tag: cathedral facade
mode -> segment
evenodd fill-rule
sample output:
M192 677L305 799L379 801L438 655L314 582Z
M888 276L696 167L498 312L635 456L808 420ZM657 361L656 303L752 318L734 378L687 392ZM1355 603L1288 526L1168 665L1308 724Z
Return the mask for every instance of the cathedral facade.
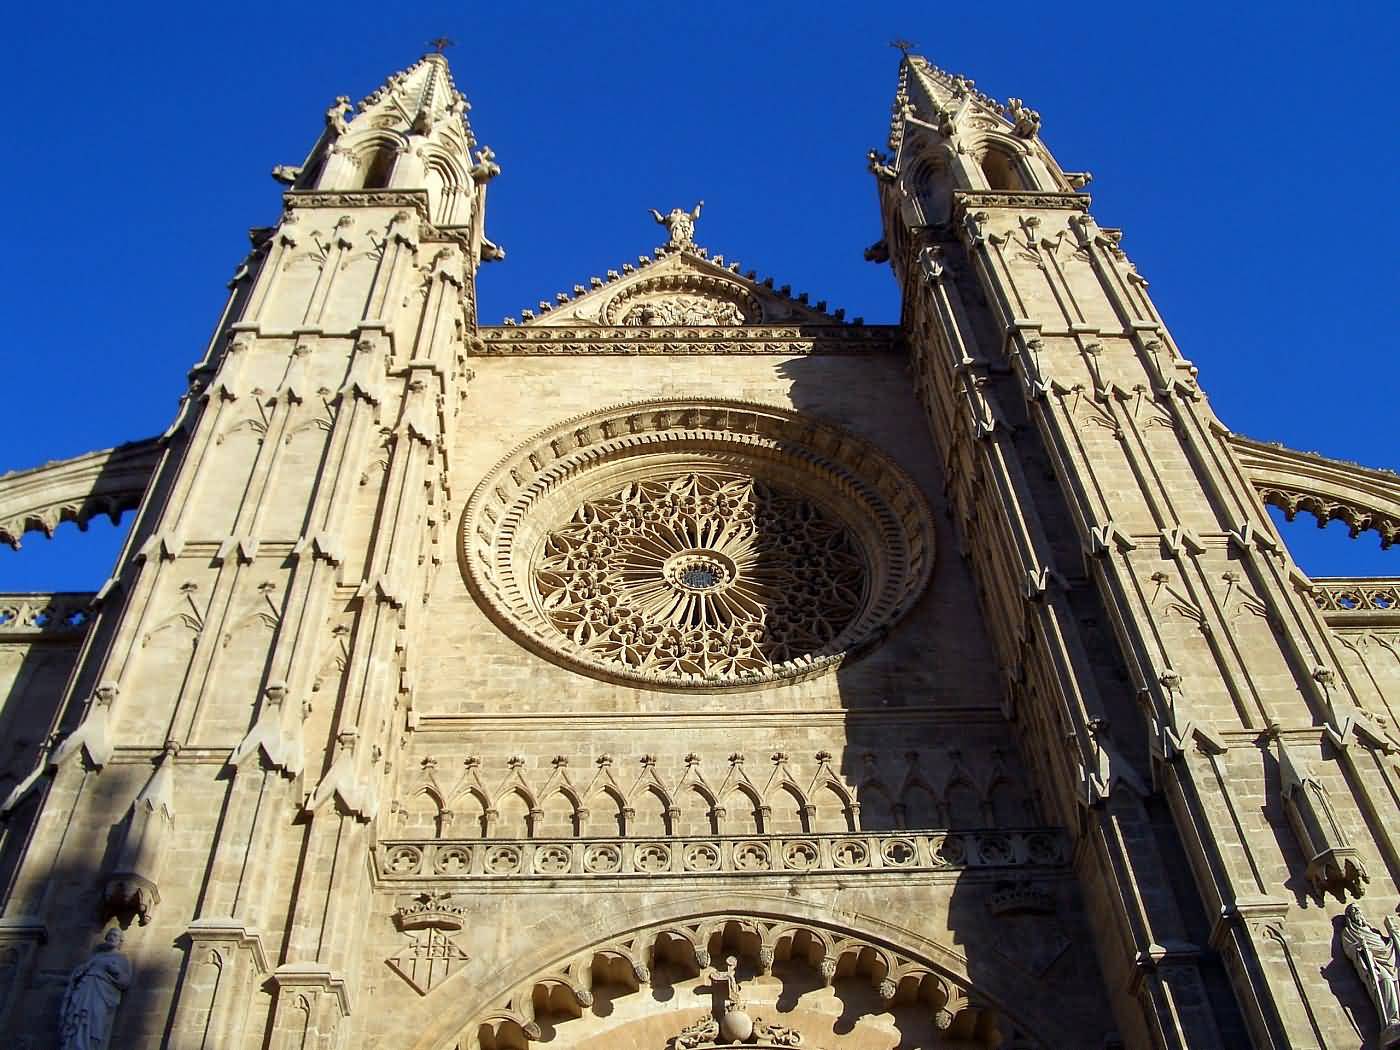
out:
M701 204L654 212L657 246L496 326L477 320L475 275L504 252L485 233L487 190L501 169L473 136L445 58L431 53L357 104L338 98L304 164L274 170L287 187L278 224L258 230L176 417L158 437L0 477L0 541L135 508L127 547L96 594L0 594L0 1028L16 1048L258 1050L806 1047L821 1050L1400 1046L1397 917L1400 888L1400 580L1310 580L1288 556L1265 505L1400 539L1400 476L1236 436L1218 419L1119 240L1091 217L1085 175L1060 168L1019 99L1002 105L914 54L902 57L887 149L868 155L884 233L866 257L890 268L903 293L898 325L863 324L705 246Z

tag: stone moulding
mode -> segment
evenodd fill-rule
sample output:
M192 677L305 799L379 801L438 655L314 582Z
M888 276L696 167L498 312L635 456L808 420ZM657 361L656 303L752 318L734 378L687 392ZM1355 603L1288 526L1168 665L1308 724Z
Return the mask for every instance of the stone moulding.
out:
M902 348L900 328L893 326L748 325L740 326L640 327L622 326L573 326L556 328L512 326L482 327L479 339L473 341L469 352L476 356L550 355L555 356L596 355L629 356L644 355L748 354L760 355L866 354L895 352Z
M1312 514L1323 527L1333 519L1347 523L1353 537L1366 530L1376 530L1383 548L1400 540L1400 474L1366 467L1231 434L1228 441L1263 502L1283 510L1290 522L1300 510Z
M94 597L93 592L56 592L52 593L0 593L0 640L28 640L38 638L72 639L82 635L92 618L91 608Z
M23 533L40 530L50 537L61 522L72 521L82 530L95 515L106 514L116 523L121 513L138 506L162 452L158 439L152 438L0 475L0 542L18 549Z
M379 841L373 853L376 876L385 884L560 880L621 879L819 875L850 875L858 872L915 874L950 871L1052 868L1066 864L1067 853L1063 835L1049 828L1028 830L908 831L781 835L568 839L391 839Z
M875 994L847 999L848 1021L883 1014L882 1035L916 1017L931 1021L941 1043L961 1046L1072 1047L1050 986L1024 980L1021 969L994 967L971 977L967 959L950 947L913 935L894 921L852 910L820 915L799 902L767 896L749 901L736 894L715 894L685 903L679 911L663 918L650 909L644 922L628 922L605 935L581 915L571 938L535 953L521 973L514 967L497 968L467 994L436 1003L411 1050L434 1050L451 1046L498 1050L535 1043L572 1045L570 1021L590 1015L598 992L606 990L609 1000L631 994L653 994L653 984L683 985L694 977L714 981L741 959L746 969L779 983L794 979L793 998L815 988L866 986ZM554 1004L548 1040L537 1013L538 1004ZM756 1006L759 996L739 994L740 1005ZM663 1039L650 1037L644 1044L662 1050ZM757 1045L740 1036L726 1045ZM797 1016L780 1010L778 1017L788 1023ZM766 997L780 993L771 982ZM707 995L696 1007L714 1001ZM610 1008L595 1014L607 1018Z
M284 194L284 205L287 209L304 208L380 207L413 208L424 223L430 223L429 198L427 190L400 189L402 190L290 191Z
M1073 192L1031 191L1014 192L969 190L961 190L954 194L958 217L963 213L986 208L1067 210L1087 212L1091 202L1090 195Z
M933 526L916 483L874 447L848 433L784 409L736 401L662 401L623 405L568 420L538 434L504 458L477 487L461 520L459 555L463 573L475 596L500 627L522 644L562 666L616 683L662 689L717 691L750 688L809 677L832 670L882 637L920 595L933 567ZM771 667L721 673L685 673L627 653L602 655L587 637L563 633L537 584L545 546L565 522L587 520L591 501L622 486L662 474L707 470L752 477L816 502L855 537L865 563L865 576L857 612L830 641L776 658ZM614 599L603 593L589 597L581 609ZM660 620L636 625L647 633L667 627ZM587 635L596 616L580 628ZM730 644L716 635L715 645Z
M1381 626L1400 625L1400 578L1326 578L1312 580L1308 592L1328 623L1337 626Z

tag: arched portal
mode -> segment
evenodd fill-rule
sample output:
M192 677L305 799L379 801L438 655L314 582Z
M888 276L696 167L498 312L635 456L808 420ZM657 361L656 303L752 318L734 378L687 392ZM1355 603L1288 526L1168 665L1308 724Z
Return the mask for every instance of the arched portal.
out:
M736 1004L755 1027L747 1040L722 1045L795 1045L822 1050L912 1050L917 1047L1023 1048L1073 1045L1043 987L1025 987L1013 974L969 976L967 960L955 951L871 916L842 914L839 922L804 901L736 898L732 907L697 907L650 919L610 935L580 941L563 951L526 953L493 976L492 989L459 988L434 1000L423 1016L424 1030L410 1050L608 1050L619 1047L698 1050L718 1044L708 1034Z

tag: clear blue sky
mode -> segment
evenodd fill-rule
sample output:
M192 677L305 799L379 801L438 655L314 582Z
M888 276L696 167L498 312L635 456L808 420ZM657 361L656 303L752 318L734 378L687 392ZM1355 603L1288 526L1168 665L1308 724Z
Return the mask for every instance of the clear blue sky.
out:
M700 243L873 321L895 321L898 297L888 269L862 262L861 250L880 235L865 150L884 142L898 56L886 43L897 36L999 98L1017 95L1042 112L1044 137L1066 168L1093 170L1094 211L1101 224L1125 228L1124 242L1225 422L1240 432L1375 465L1397 467L1399 209L1394 202L1400 155L1392 126L1400 7L1277 3L1250 5L1045 4L420 4L16 5L6 19L3 54L9 100L0 183L10 204L4 245L0 471L156 433L165 427L222 302L225 282L247 249L246 228L275 222L280 205L271 165L301 162L334 95L363 96L442 33L458 41L449 54L479 139L495 148L505 173L491 186L488 231L510 254L480 276L481 320L491 323L654 247L660 233L645 210L706 200ZM32 534L19 554L0 549L0 589L94 588L108 572L118 531L98 525L85 537L66 525L52 543ZM1304 567L1315 573L1400 575L1400 551L1381 552L1373 533L1351 544L1301 521L1285 534Z

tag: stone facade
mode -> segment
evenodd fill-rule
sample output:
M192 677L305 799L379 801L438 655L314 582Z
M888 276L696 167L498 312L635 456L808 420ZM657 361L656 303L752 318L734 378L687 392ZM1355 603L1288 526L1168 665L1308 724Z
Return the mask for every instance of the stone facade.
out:
M888 153L870 152L885 234L866 254L891 266L905 294L899 326L855 323L703 248L701 206L653 212L667 243L496 327L477 322L476 270L504 253L484 235L486 190L501 168L473 138L445 59L431 54L354 106L338 98L306 163L274 172L289 187L278 225L259 230L175 421L158 438L0 478L0 539L140 504L112 578L94 595L1 595L0 1025L24 1046L78 1045L73 973L111 925L133 976L114 1013L111 1047L524 1050L528 1047L1355 1047L1394 1043L1400 592L1395 580L1308 580L1279 543L1266 503L1397 536L1400 477L1233 436L1216 417L1118 241L1090 217L1085 175L1062 171L1040 139L1040 116L1014 98L1004 107L914 55L902 58Z

